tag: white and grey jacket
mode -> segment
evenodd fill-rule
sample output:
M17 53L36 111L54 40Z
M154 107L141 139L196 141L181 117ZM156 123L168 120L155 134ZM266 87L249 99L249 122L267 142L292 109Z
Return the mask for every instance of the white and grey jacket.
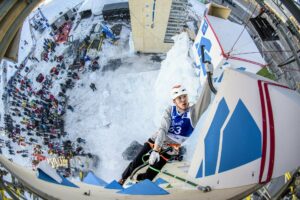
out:
M160 147L165 148L170 144L181 144L186 140L184 139L177 139L173 137L172 138L172 134L168 134L169 129L171 125L172 119L171 120L172 114L172 106L169 106L165 111L162 118L160 126L158 130L151 138L155 143L155 145L157 145ZM191 123L192 126L195 127L199 119L208 106L210 102L211 97L211 93L208 84L205 84L201 94L198 100L195 104L191 106L187 109Z

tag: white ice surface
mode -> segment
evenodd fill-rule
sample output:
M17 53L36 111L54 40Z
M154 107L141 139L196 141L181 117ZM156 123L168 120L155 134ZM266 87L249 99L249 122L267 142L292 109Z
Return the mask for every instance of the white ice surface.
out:
M69 135L69 139L74 140L78 137L84 138L87 142L84 150L100 156L100 165L94 173L108 182L114 179L118 179L128 163L122 157L122 153L134 139L143 143L157 130L164 108L172 103L169 91L174 84L180 83L186 86L190 95L190 101L195 102L200 90L199 80L193 73L192 62L187 53L191 45L186 34L184 33L175 37L175 45L168 53L165 60L161 63L151 61L151 55L137 55L133 54L130 36L130 29L124 25L117 46L105 39L101 52L99 52L101 69L94 72L79 73L80 79L75 83L75 87L67 92L69 98L68 105L74 106L74 112L67 110L65 117L65 128ZM35 63L29 60L27 64L32 70L27 75L33 82L33 87L37 90L41 88L41 84L35 81L36 76L40 73L48 76L51 68L58 63L42 61ZM54 20L60 10L70 7L68 2L64 8L56 6L62 1L47 1L40 7L47 18ZM81 21L77 29L71 32L77 39L83 39L92 25L99 19L95 16ZM25 22L20 42L26 38L29 43L20 55L21 59L26 57L32 45L29 27ZM42 34L35 32L37 40L36 49L34 54L39 60L44 38L50 38L49 34L50 30L48 29ZM110 59L122 59L122 65L116 69L102 70ZM7 151L2 152L16 162L27 167L31 167L30 160L17 156L10 156ZM59 86L66 74L60 74L50 91L56 96L59 91ZM68 46L61 43L56 49L56 55L61 55ZM98 89L94 93L89 86L93 81ZM15 150L27 148L31 151L30 147L22 147L15 145ZM72 7L82 1L72 1ZM55 55L48 56L50 59ZM21 75L26 75L23 71ZM106 2L113 3L111 0Z

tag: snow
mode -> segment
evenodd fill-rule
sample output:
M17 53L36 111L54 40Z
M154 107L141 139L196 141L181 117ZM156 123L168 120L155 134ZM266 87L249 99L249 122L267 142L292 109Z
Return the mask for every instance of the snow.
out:
M192 67L192 61L188 54L189 49L192 44L190 42L187 33L182 33L179 35L173 37L174 41L176 41L172 49L171 48L167 54L167 58L161 63L161 69L156 81L155 87L156 93L156 102L157 108L159 112L159 116L162 113L166 106L171 104L170 99L170 90L174 85L181 84L185 86L187 90L190 94L190 101L195 102L195 94L197 94L197 90L199 87L199 82L198 78L194 75L194 71Z
M46 35L51 31L50 28L46 29L45 33L41 36L38 32L34 32L34 35L32 35L30 30L29 23L29 19L31 19L38 11L36 8L25 20L22 27L20 42L19 47L18 59L18 63L14 63L9 61L5 61L8 63L7 72L7 80L9 80L11 76L13 76L16 71L15 65L19 66L24 60L27 56L31 50L34 44L33 37L37 39L41 42L43 42L42 38ZM60 16L59 13L63 11L63 13L81 3L84 0L68 0L64 1L64 5L62 7L60 1L47 0L49 1L44 1L39 7L43 13L50 23L54 21ZM42 48L42 47L39 43L37 46ZM39 55L34 55L38 58L39 58ZM3 61L1 61L1 66L3 65ZM25 40L27 43L29 44L25 44ZM36 52L40 52L38 49Z
M69 97L68 104L74 107L74 112L67 110L65 116L65 129L70 140L74 140L78 137L86 139L85 151L98 155L100 159L100 163L94 174L109 182L114 179L119 179L123 170L130 163L122 158L122 153L134 139L142 144L158 129L162 115L162 111L171 104L170 91L173 85L180 83L186 86L188 91L191 103L196 101L201 89L200 83L193 70L192 61L188 54L191 44L186 33L181 34L174 37L175 43L162 63L156 62L151 59L151 55L137 55L133 53L133 48L130 28L124 25L118 43L113 45L106 39L102 47L103 51L99 52L101 69L94 72L79 72L80 80L76 81L74 89L66 91ZM72 1L64 1L64 6L58 6L62 2L53 0L45 2L41 7L43 13L50 22L59 16L59 12L73 7L83 1L80 0ZM58 63L42 61L35 63L29 60L26 65L32 69L27 75L33 82L33 87L35 91L41 88L41 84L35 81L36 76L40 73L48 75L51 68ZM101 20L96 17L91 17L80 22L78 29L70 31L76 39L83 39L91 28L94 22ZM24 59L32 47L33 41L29 40L31 36L27 19L22 30L21 41L25 39L29 42L24 51L20 50L20 60ZM34 31L37 40L34 54L39 60L43 47L44 38L50 38L50 27L41 35ZM31 167L30 160L17 156L8 155L8 151L3 151L4 155L29 168ZM56 80L50 91L56 96L59 91L59 85L67 74L63 74ZM62 55L68 46L61 43L56 49L55 55ZM121 59L122 65L118 67L107 66L109 61L114 59ZM93 92L89 86L93 82L96 86L97 90ZM101 1L100 4L120 2L116 1ZM16 145L15 149L23 148ZM53 58L54 54L48 57Z
M84 11L91 10L94 15L98 15L102 14L102 10L104 5L107 4L117 3L122 2L128 2L128 0L101 0L103 1L95 0L85 0L79 9L78 12L82 12Z
M118 179L128 162L123 159L121 155L133 140L143 143L157 130L161 116L162 110L155 109L158 107L165 107L171 103L171 99L169 95L169 91L173 84L178 82L185 83L192 97L196 96L199 86L199 82L193 73L191 62L187 55L189 44L187 35L184 33L174 39L178 41L168 54L166 60L162 63L161 70L159 70L159 65L149 61L147 57L129 54L123 49L122 53L115 54L121 50L111 48L111 52L108 51L107 57L111 58L113 54L119 57L128 57L123 60L124 64L118 69L113 71L102 72L98 71L83 77L76 84L75 88L68 94L70 98L69 104L73 106L75 110L74 112L68 111L66 117L66 130L73 137L81 136L87 140L89 149L100 157L100 165L96 172L98 176L109 182L114 179ZM97 90L94 92L88 87L92 81L96 84Z
M23 24L21 34L21 38L19 48L18 60L20 64L23 61L30 51L34 41L33 42L32 38L29 25L29 17L27 17ZM28 44L25 45L25 40ZM11 77L10 75L9 77Z
M78 10L79 13L84 11L91 10L92 10L93 6L96 6L93 4L98 3L93 0L85 0L82 4Z
M191 103L196 101L201 91L200 79L195 74L189 52L192 45L188 38L187 33L182 33L174 37L175 44L161 63L152 60L152 55L134 54L132 38L130 27L123 24L119 42L114 45L108 38L104 41L101 52L96 53L99 57L100 70L92 72L87 70L79 72L80 80L75 81L75 87L71 90L67 90L68 104L73 107L74 111L67 110L65 116L65 130L68 134L67 138L74 142L79 136L87 141L83 149L100 157L100 162L94 172L99 177L108 182L119 179L123 171L130 162L123 159L122 154L133 140L143 143L158 130L163 110L172 103L170 96L170 91L173 85L182 84L186 87L189 94L189 99ZM53 21L62 13L84 1L82 0L70 0L64 1L64 5L60 7L61 1L54 0L52 1L45 1L41 8L47 19ZM58 63L41 61L37 63L29 60L25 65L31 68L29 73L21 73L32 80L34 91L41 89L42 85L34 80L39 73L49 75L50 69ZM19 54L19 64L22 62L35 45L31 35L28 21L30 15L25 21L23 26ZM81 40L88 35L93 25L101 20L101 16L94 16L90 18L81 20L78 28L74 31L74 23L71 33L75 39ZM208 114L206 110L196 127L193 134L186 142L187 154L185 158L188 162L192 159L193 151L200 134L200 130L203 126ZM39 59L43 48L44 38L50 38L50 27L41 34L35 32L36 41L36 48L33 55ZM13 156L9 155L7 149L3 149L3 155L28 168L32 168L31 160L17 155ZM221 42L226 46L237 38L223 32L229 25L217 27L217 31L221 36ZM12 63L8 63L8 74L1 72L0 81L0 94L2 98L5 76L9 79L16 71ZM189 0L192 5L193 13L200 19L207 8L196 0ZM236 44L235 53L244 53L239 51L243 48L247 50L253 48L249 45L251 38L242 36L241 42ZM65 81L66 73L59 75L50 91L57 97L60 88L59 84ZM55 55L66 55L68 44L60 44L56 49ZM118 0L102 1L97 4L97 9L101 10L104 4L120 2ZM1 115L0 128L3 124L4 102L0 100L0 109ZM14 150L22 150L27 149L32 153L32 147L25 147L12 144ZM109 62L118 59L123 63L119 66L114 66ZM93 82L97 89L93 92L90 86ZM7 140L6 136L0 131L0 138ZM242 30L242 26L234 25L235 30ZM44 147L42 151L46 152L48 148ZM73 60L72 56L65 60ZM25 39L29 43L25 46ZM212 18L212 24L216 23ZM50 58L54 57L53 53Z
M53 0L51 1L47 1L40 5L39 7L46 18L48 19L49 23L50 24L51 24L62 14L73 8L83 2L83 0L64 0L63 2L63 6L61 1Z

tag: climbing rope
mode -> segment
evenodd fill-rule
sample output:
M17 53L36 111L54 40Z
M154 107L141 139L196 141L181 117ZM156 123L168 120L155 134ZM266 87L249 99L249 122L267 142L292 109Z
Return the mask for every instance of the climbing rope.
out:
M149 156L149 155L152 151L151 149L150 151L142 156L142 158L143 164L137 168L133 171L130 177L131 180L136 173L136 172L148 165L149 165L149 169L150 169L158 173L161 173L171 177L188 184L192 186L198 188L196 189L200 190L204 192L208 192L211 191L211 187L209 186L201 186L196 183L195 183L184 178L168 172L165 170L163 171L156 168L152 166L150 166L148 160L144 160L145 156ZM164 153L171 150L169 148L162 152L163 153Z

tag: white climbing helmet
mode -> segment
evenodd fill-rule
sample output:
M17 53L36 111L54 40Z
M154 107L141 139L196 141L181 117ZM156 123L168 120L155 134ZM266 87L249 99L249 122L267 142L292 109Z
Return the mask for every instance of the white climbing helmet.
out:
M183 86L179 84L174 86L173 87L171 91L171 96L173 100L179 96L183 95L187 95L188 94L186 88Z

